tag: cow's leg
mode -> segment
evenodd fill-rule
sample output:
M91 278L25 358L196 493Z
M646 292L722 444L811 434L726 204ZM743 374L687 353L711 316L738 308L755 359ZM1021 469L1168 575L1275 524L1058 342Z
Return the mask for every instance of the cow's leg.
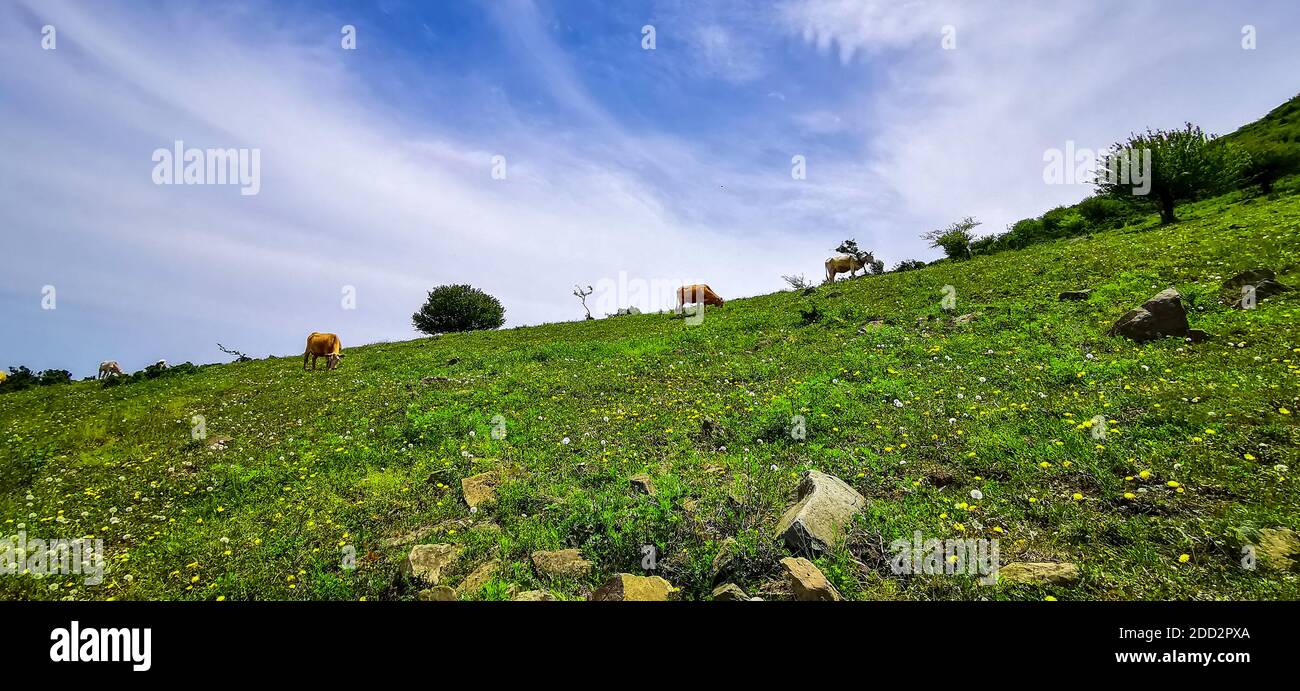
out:
M316 354L312 354L311 359L311 370L314 371L317 369L317 361L318 357Z
M305 350L303 357L303 368L305 372L307 369L307 363L309 356L309 352Z

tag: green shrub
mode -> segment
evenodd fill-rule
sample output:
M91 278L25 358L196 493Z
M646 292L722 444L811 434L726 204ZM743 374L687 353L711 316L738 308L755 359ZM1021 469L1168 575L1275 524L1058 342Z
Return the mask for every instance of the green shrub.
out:
M424 333L432 335L441 333L460 332L499 328L504 322L504 308L497 299L472 286L460 284L439 286L430 292L424 305L411 317L414 327Z

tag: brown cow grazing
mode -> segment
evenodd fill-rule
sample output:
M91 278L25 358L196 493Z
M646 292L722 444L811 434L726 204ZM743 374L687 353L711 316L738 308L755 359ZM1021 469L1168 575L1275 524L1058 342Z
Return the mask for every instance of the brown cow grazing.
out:
M678 312L687 304L702 303L706 305L721 306L725 303L707 284L693 284L680 287L678 293Z
M327 370L336 369L342 356L341 349L341 343L337 334L314 332L308 337L303 359L303 366L306 371L308 358L311 358L311 369L315 371L317 358L322 357L327 357Z
M854 277L854 273L859 269L863 269L874 262L874 257L868 253L862 256L840 255L827 259L825 263L827 283L833 282L837 273L849 273L850 278Z
M116 361L108 360L100 363L97 379L102 379L111 376L120 376L125 374Z

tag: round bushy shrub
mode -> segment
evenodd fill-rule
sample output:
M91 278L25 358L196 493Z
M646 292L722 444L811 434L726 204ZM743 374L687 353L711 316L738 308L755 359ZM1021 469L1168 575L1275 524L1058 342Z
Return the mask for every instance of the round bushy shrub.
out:
M504 322L504 308L497 299L469 285L443 285L429 292L426 302L412 317L413 326L420 331L430 335L444 333L499 328Z

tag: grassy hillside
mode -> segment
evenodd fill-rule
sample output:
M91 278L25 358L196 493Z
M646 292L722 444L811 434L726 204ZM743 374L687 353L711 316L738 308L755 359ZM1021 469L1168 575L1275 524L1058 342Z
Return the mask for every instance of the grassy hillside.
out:
M503 562L497 578L466 597L501 598L509 585L579 599L612 572L641 573L642 544L659 547L658 571L691 600L709 597L711 562L728 537L743 556L735 580L753 596L786 597L777 561L787 553L771 532L805 468L840 476L870 500L844 542L817 563L846 597L936 599L1298 598L1296 577L1240 568L1241 551L1265 527L1299 527L1300 394L1300 291L1269 299L1250 311L1230 310L1217 299L1221 280L1249 267L1273 267L1283 282L1300 286L1300 196L1269 200L1228 197L1185 207L1176 226L1142 225L914 271L847 281L807 295L787 292L728 302L695 327L665 315L644 315L350 348L340 371L304 373L296 357L203 368L195 374L108 387L83 382L10 393L0 403L0 521L6 534L103 537L112 555L105 585L87 588L79 579L0 577L0 598L409 599L420 589L397 571L412 541L462 545L450 584L492 558ZM981 586L970 577L892 576L887 565L889 542L920 530L928 537L999 538L1002 561L1077 562L1084 577L1070 587ZM1169 339L1142 346L1103 334L1114 318L1169 285L1182 291L1193 325L1216 335L1203 345ZM531 550L577 547L596 567L588 579L544 581L529 565ZM460 479L490 469L506 473L495 507L471 514L461 497ZM1099 415L1112 421L1102 444L1081 424ZM650 474L658 493L638 494L627 478ZM1058 291L1094 288L1086 302L1057 302ZM791 415L806 416L806 440L790 438ZM207 440L190 440L194 415L205 416ZM956 288L956 312L939 307L945 284ZM356 549L356 571L340 566L346 547ZM506 420L504 439L492 435L497 414ZM805 324L813 304L824 316Z

